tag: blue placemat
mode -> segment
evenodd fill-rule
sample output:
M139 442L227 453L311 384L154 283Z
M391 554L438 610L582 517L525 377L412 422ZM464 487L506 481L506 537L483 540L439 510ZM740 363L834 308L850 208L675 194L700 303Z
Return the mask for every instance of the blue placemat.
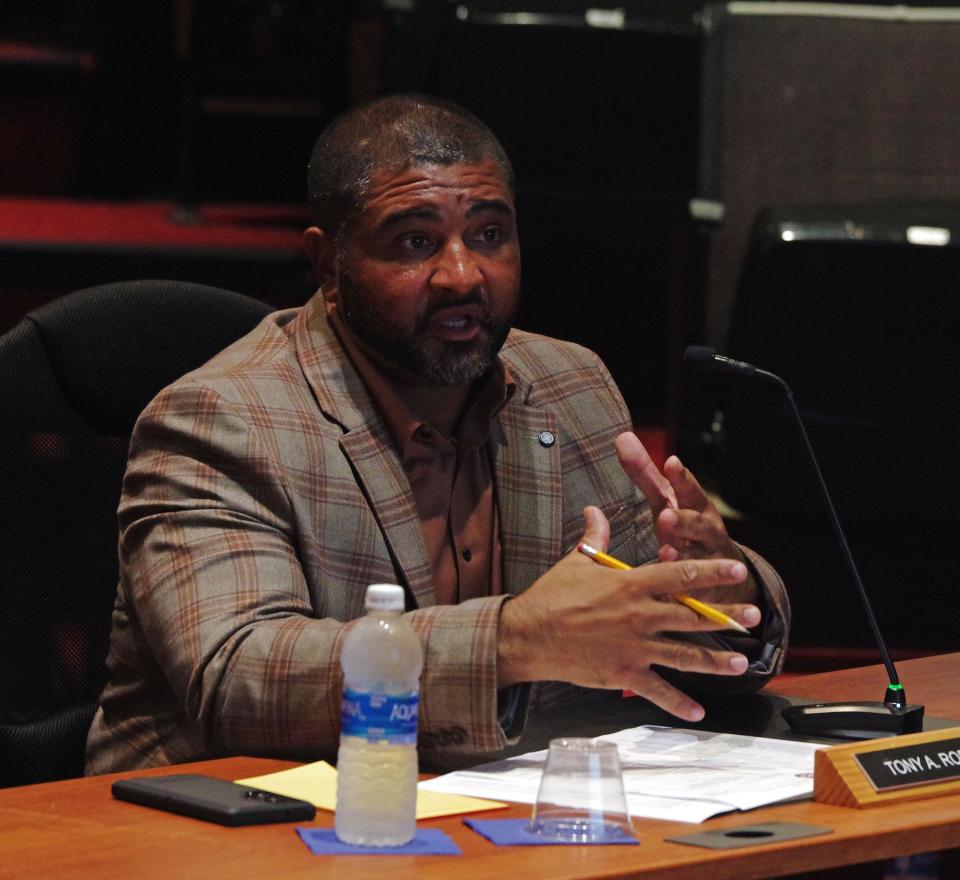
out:
M439 829L417 829L412 840L403 846L383 847L370 847L347 844L338 840L333 828L317 828L297 827L296 832L314 855L330 854L334 855L351 854L374 855L460 855L461 851L450 837Z
M637 845L640 841L619 829L609 837L599 841L573 842L546 837L528 830L528 819L463 819L466 825L495 844L500 846L523 845Z

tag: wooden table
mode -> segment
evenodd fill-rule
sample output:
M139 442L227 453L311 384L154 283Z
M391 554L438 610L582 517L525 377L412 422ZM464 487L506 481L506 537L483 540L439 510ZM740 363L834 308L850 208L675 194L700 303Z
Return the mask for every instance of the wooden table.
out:
M860 811L805 801L720 817L699 825L639 819L640 847L496 847L463 826L459 817L425 821L424 826L441 828L453 837L464 853L461 857L311 856L289 824L230 829L114 800L109 793L113 775L0 790L0 878L39 880L126 878L132 880L275 880L279 878L364 878L468 880L534 880L625 877L756 880L920 852L960 847L960 795ZM833 834L776 844L720 852L667 842L668 836L780 819L829 826ZM900 670L911 700L926 702L930 714L960 718L960 653L906 662ZM881 671L872 667L773 682L772 692L810 698L880 699L885 682ZM232 758L189 765L189 771L235 779L294 766L288 761L247 758ZM528 816L529 806L518 806L489 816ZM315 825L332 826L332 813L319 812ZM180 767L142 773L148 775L184 771Z

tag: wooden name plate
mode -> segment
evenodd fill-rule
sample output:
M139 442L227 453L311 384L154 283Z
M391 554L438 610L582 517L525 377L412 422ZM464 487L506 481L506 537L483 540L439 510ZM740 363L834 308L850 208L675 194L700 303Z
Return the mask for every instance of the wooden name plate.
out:
M815 753L814 784L814 800L824 803L861 808L943 795L960 793L960 726L933 731L851 743L826 748Z

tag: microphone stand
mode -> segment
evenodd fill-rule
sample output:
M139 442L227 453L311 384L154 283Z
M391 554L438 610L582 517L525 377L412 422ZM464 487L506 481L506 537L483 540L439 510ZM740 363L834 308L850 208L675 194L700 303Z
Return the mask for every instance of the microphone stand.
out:
M783 391L799 430L809 460L812 464L820 494L827 510L830 523L857 591L889 679L883 702L819 703L786 707L781 713L793 731L807 736L867 739L922 731L924 706L908 703L874 611L828 489L799 409L789 385L774 373L717 355L712 350L691 346L685 355L686 362L700 368L710 367L772 382Z

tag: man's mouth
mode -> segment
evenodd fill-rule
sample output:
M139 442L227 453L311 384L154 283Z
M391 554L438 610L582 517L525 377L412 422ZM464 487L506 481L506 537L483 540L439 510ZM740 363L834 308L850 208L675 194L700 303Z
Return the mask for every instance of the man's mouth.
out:
M468 341L476 337L484 325L483 319L484 311L480 305L472 305L463 307L440 309L429 318L429 325L434 334L447 341Z
M449 341L467 341L472 339L480 332L481 324L477 319L470 317L436 319L430 323L435 333L442 339Z

